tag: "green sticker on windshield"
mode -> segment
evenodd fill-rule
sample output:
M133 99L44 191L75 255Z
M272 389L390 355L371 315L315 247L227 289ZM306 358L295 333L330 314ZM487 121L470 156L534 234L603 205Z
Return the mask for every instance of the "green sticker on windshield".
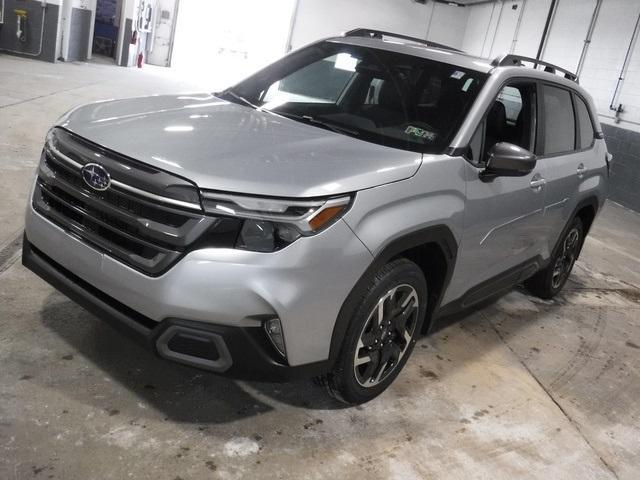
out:
M430 141L434 141L438 135L436 133L417 127L409 125L405 128L405 133L409 135L425 139Z

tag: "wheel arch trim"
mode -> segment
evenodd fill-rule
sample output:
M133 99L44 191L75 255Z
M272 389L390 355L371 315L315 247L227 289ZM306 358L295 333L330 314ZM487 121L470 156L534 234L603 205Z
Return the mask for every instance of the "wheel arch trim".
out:
M342 347L342 341L347 330L351 316L348 312L352 312L357 308L360 290L366 286L366 279L373 275L390 260L414 248L429 245L435 245L442 251L446 266L443 283L438 296L434 301L429 300L426 315L428 320L430 315L439 305L453 273L458 251L458 244L450 228L445 225L436 225L414 231L392 240L380 252L376 254L369 266L359 278L343 303L336 319L331 340L329 359L329 365L334 365Z
M580 212L587 207L591 207L593 210L593 217L592 222L588 226L583 225L584 229L582 243L579 252L580 253L587 235L600 209L601 203L596 195L591 195L579 201L570 216L566 224L563 228L556 242L549 258L553 258L561 244L563 239L567 234L574 219L578 217Z

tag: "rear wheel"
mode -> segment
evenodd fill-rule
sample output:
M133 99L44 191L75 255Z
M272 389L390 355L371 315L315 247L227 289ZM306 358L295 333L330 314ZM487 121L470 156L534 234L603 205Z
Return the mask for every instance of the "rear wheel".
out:
M427 284L421 269L414 263L406 259L398 259L387 264L368 282L351 319L336 366L331 373L323 377L322 381L332 396L346 403L355 404L363 403L372 399L384 391L398 375L409 357L422 326L427 303Z
M541 298L549 299L555 296L563 287L570 275L574 264L579 255L583 240L583 228L582 221L576 217L571 224L556 250L548 266L542 270L525 282L525 286L535 295Z

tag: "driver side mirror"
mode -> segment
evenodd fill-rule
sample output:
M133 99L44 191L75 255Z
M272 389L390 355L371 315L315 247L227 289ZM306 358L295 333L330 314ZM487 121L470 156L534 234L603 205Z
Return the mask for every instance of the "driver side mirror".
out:
M537 162L537 158L535 154L514 144L503 142L498 142L489 151L485 169L482 172L482 176L486 177L505 176L524 176L531 172L535 167Z

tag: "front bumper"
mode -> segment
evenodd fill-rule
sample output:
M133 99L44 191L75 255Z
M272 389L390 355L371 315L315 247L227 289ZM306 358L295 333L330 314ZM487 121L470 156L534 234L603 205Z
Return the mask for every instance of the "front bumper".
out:
M62 267L31 244L24 235L22 259L24 265L71 299L131 338L166 359L237 378L255 380L283 381L317 375L326 371L329 366L327 361L317 362L292 368L275 355L260 327L238 327L210 324L179 319L168 318L158 323L142 315L105 294Z
M150 277L129 267L92 247L41 216L30 205L27 210L23 261L25 265L73 299L101 317L109 320L163 355L157 343L164 332L174 324L212 333L211 342L215 346L218 337L222 338L231 358L229 366L222 364L208 369L233 376L247 378L274 379L315 374L328 361L335 322L343 302L372 259L371 255L342 220L315 237L301 239L279 252L260 253L229 249L207 248L190 252L160 277ZM277 355L264 335L262 326L265 319L280 317L287 353L286 361Z

